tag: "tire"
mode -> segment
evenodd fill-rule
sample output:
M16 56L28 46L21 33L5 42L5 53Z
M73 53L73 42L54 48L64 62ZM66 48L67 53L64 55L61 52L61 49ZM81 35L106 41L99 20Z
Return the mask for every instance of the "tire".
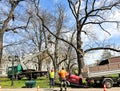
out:
M82 79L79 79L79 85L80 85L84 84L82 83Z
M13 80L15 79L15 75L12 79L12 76L10 76L10 80L14 79Z
M110 88L114 85L113 84L111 80L105 80L104 84L106 85L106 88Z
M31 78L36 79L37 79L37 76L34 76Z
M18 76L17 79L20 80L21 80L21 77Z
M86 80L87 82L87 86L91 88L94 87L95 83L94 85L94 79L91 78Z
M27 78L29 80L33 79L32 78L31 75L28 75Z
M32 76L33 79L37 79L38 75L35 73L33 73Z
M12 80L12 76L11 75L10 80Z

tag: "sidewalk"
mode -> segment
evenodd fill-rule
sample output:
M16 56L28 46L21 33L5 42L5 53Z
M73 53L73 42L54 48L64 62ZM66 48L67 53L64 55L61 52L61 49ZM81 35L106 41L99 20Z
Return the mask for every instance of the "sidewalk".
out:
M67 91L104 91L103 88L68 88ZM1 89L1 91L37 91L37 88L23 88L9 89L3 89L5 88ZM40 91L60 91L60 89L58 88L51 89L49 88L40 88ZM120 87L114 87L110 89L107 89L107 91L120 91ZM63 91L64 91L64 90L63 89Z
M0 91L37 91L37 88L17 88L15 89L3 89ZM40 91L45 91L42 89L40 89Z

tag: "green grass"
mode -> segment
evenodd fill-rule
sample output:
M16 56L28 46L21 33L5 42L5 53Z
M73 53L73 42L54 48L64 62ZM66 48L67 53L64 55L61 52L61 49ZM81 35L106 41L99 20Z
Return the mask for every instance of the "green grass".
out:
M116 77L119 77L119 74L110 74L112 75L108 75L104 77L114 77L112 78Z
M14 80L14 86L11 86L11 80L7 78L0 78L0 86L3 88L24 88L25 86L25 82L28 81L28 80L24 78L25 79L19 80ZM36 87L39 86L41 88L48 88L49 86L49 79L46 77L42 77L38 78L36 81L35 79L36 83Z
M14 80L14 86L11 86L11 80L7 78L0 78L0 86L3 88L25 88L25 84L27 80L28 81L26 78L24 78L21 80ZM41 88L49 88L49 79L46 77L39 77L36 81L35 79L36 83L36 87L35 88L38 86ZM59 87L59 80L58 77L55 81L55 87ZM86 81L87 80L83 79L83 83L86 83ZM69 86L68 85L68 87L69 87Z

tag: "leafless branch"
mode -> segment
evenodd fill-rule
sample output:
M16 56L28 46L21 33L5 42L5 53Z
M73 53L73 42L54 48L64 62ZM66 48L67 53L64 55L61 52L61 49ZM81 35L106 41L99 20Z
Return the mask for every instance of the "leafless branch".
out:
M58 39L59 39L69 44L74 48L76 49L74 50L77 50L75 46L70 42L66 40L64 40L64 39L59 37L52 32L51 31L46 25L45 25L43 20L39 14L39 12L37 11L39 11L37 6L35 6L36 8L37 15L42 22L42 24L47 31L51 34Z
M119 2L115 2L114 4L101 7L102 8L92 9L91 11L87 12L86 8L87 10L87 5L85 10L86 14L86 15L79 20L80 23L83 19L83 21L81 25L84 26L82 25L87 24L86 21L92 14L93 17L92 13L98 12L97 13L100 11L105 11L110 10L115 6L119 5L120 4L120 0ZM94 3L94 2L93 1L93 3ZM109 20L109 22L110 22L110 21Z
M3 46L3 48L6 47L10 46L17 45L24 43L26 43L27 40L21 40L17 42L13 42Z
M101 24L99 24L100 28L104 31L110 35L111 35L108 31L103 28Z
M7 32L11 30L13 31L17 29L25 29L27 27L25 26L18 26L20 27L8 28L6 29L6 33Z
M57 64L58 65L59 65L66 60L67 60L67 55L64 56L66 57Z
M22 29L26 30L27 27L30 21L31 17L31 15L28 19L28 20L25 26L20 26L12 28L7 28L6 31L7 32L11 30L12 30L14 33L16 29Z
M68 0L69 6L70 7L75 18L77 18L76 13L76 9L74 3L70 0Z
M84 51L84 53L85 53L96 50L109 50L117 52L120 52L120 50L118 49L107 47L99 47L95 48L91 48Z

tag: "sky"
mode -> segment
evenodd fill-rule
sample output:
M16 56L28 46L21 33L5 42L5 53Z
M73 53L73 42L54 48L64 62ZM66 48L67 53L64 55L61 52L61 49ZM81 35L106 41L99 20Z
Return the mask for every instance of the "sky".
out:
M41 0L40 4L41 2L41 7L45 9L50 10L50 11L53 10L55 5L60 2L60 3L64 4L63 3L67 5L66 1L68 0Z
M107 26L109 25L103 25L105 26L108 31L109 29L109 32L113 35L109 35L109 34L99 30L99 28L94 26L88 26L88 30L90 27L90 31L91 31L95 33L97 37L100 42L104 40L105 39L109 41L109 43L117 43L117 47L118 45L120 48L120 29L118 30L117 31L116 25L110 24L112 25ZM73 15L72 15L70 10L68 6L67 0L41 0L40 4L41 3L40 7L47 10L51 12L52 11L55 9L55 5L59 3L61 3L66 6L67 11L66 11L69 16L70 20L69 21L69 25L70 25L74 24L74 20ZM97 60L100 59L100 54L103 52L101 51L97 52L93 52L89 54L85 55L86 64L94 63L96 59ZM120 17L119 19L120 14L120 10L113 10L113 12L112 10L113 14L107 16L107 19L118 20L120 21ZM84 46L88 43L90 43L90 40L82 35L84 37L83 42L84 40ZM8 9L6 8L1 7L3 6L3 3L0 3L0 8L1 8L7 11ZM120 55L120 54L116 53L114 53L112 54ZM100 3L98 2L95 4L99 5ZM89 62L87 61L88 59L89 61ZM120 25L119 26L120 28ZM69 37L69 34L68 35ZM9 40L9 37L8 38Z

